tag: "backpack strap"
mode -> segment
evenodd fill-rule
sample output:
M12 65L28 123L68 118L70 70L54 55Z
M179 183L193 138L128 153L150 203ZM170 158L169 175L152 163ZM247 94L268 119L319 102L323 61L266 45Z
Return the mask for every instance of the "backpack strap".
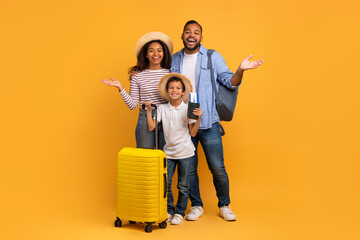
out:
M213 89L215 96L215 105L218 98L218 92L216 88L214 73L214 71L212 65L212 59L211 57L213 53L216 50L210 49L209 48L207 52L208 60L207 66L209 70L210 68L211 78ZM225 131L221 123L219 123L219 127L221 135L222 136L226 135L225 134Z
M208 62L207 65L208 69L210 69L211 76L211 80L213 88L213 90L215 94L215 103L218 98L218 93L216 89L215 79L214 75L214 71L212 65L212 57L211 57L213 53L216 50L210 49L208 49L207 54L208 58Z

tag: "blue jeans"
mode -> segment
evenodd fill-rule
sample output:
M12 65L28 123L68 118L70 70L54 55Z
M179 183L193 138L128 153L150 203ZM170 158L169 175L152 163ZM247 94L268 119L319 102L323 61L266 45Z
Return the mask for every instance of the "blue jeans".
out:
M182 159L167 159L168 167L167 165L168 177L168 189L167 208L167 212L172 215L176 213L185 216L185 212L187 207L189 195L189 187L190 189L189 182L191 162L193 161L194 155L193 157ZM176 210L173 204L174 199L173 198L172 189L171 191L172 178L176 169L176 165L178 165L178 181L177 188L179 192L178 199L176 206Z
M138 120L135 131L135 133L137 148L147 148L154 149L156 145L155 144L155 130L151 131L148 131L147 125L147 121L146 117L147 115L147 111L145 111L145 118L143 122L142 115L142 110L140 110ZM162 128L160 123L159 126L159 134L158 138L159 142L158 148L162 150L165 144L164 134L163 133ZM145 147L143 147L143 135L142 130L143 124L145 124ZM152 110L152 118L154 115L155 110Z
M214 123L210 129L203 130L199 130L196 136L192 138L193 143L196 149L194 158L191 166L190 181L190 191L189 195L191 202L191 206L204 206L200 196L199 185L199 180L197 172L198 163L197 150L198 142L200 141L205 154L208 166L213 176L213 182L216 190L216 194L218 198L218 207L226 206L230 204L229 189L229 181L227 173L225 169L223 154L223 148L221 134L219 128L219 123Z

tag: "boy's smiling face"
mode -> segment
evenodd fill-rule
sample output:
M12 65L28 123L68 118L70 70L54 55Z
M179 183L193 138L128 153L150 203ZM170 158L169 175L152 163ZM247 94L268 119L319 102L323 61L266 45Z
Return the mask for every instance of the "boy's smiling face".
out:
M181 99L184 94L182 82L180 81L172 81L174 82L170 82L168 87L167 94L168 94L170 98L170 102L172 100L174 100L172 101Z

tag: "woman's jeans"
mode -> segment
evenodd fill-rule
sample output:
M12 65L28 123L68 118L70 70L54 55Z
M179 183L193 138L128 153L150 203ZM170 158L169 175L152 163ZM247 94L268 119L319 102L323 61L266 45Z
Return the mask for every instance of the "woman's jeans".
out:
M190 189L189 182L191 162L193 161L194 155L193 157L182 159L167 159L168 167L167 165L168 177L168 189L167 208L167 212L172 215L176 213L185 216L185 212L187 207L189 195L189 187ZM178 200L176 206L176 210L173 204L173 196L171 188L172 180L176 167L178 164L178 181L177 188L179 193L178 196Z
M142 114L142 110L143 112L142 108L139 113L138 121L136 126L135 133L137 148L145 148L154 149L156 145L155 144L155 129L152 131L148 131L147 124L147 120L146 115L147 117L147 112L145 109L145 118L143 121ZM163 133L162 129L161 124L158 124L159 132L158 138L159 144L158 142L159 149L161 149L162 150L165 144L164 134ZM143 135L142 130L143 124L145 124L145 146L143 146ZM152 117L154 117L155 110L152 110Z
M229 181L227 173L224 166L223 149L221 134L219 128L219 123L214 123L210 129L203 130L199 130L196 136L192 138L193 143L196 149L194 158L191 165L190 182L190 191L189 195L191 202L191 206L204 206L200 196L199 185L199 180L197 172L198 162L197 152L198 142L200 141L205 154L207 163L210 170L213 176L213 182L216 190L216 194L218 198L218 207L226 206L230 204L229 189Z

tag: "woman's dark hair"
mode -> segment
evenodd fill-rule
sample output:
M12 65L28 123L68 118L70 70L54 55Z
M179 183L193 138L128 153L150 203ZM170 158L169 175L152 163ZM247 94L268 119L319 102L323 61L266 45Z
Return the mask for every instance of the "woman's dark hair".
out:
M161 67L165 69L170 69L171 65L171 55L169 49L165 43L160 40L154 40L147 42L141 49L137 58L137 64L134 66L130 67L128 71L128 75L130 76L133 71L140 72L148 68L149 66L149 61L147 57L146 59L147 52L150 45L151 44L155 42L159 43L162 47L164 53L163 58L161 62Z
M174 77L170 77L167 82L166 85L166 91L168 91L169 85L171 82L181 82L182 86L182 91L185 92L185 86L183 82L179 77L173 76Z

